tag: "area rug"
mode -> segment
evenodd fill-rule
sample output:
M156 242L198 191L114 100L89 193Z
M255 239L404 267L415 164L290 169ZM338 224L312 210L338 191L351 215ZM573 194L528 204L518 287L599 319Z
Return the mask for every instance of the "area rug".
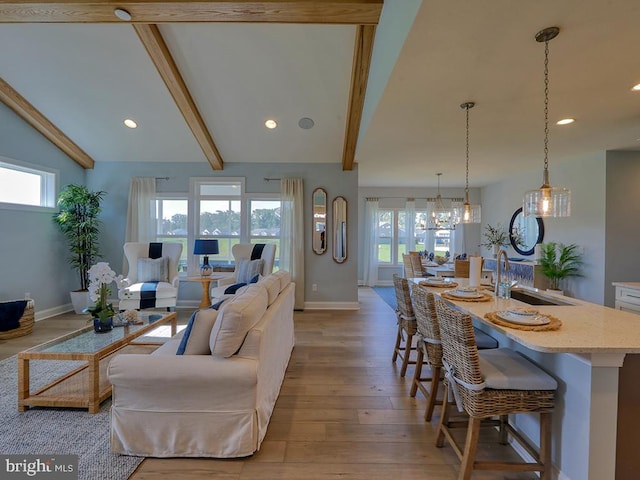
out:
M394 311L397 307L397 303L395 295L395 288L392 286L377 286L372 288Z
M126 480L142 461L142 457L121 456L110 452L109 439L109 419L110 400L104 401L98 414L89 414L86 410L59 408L33 408L23 412L17 412L17 358L14 356L0 362L0 444L0 454L29 454L56 455L73 454L79 456L78 475L79 480ZM77 362L30 361L31 388L44 385L51 379L77 366Z

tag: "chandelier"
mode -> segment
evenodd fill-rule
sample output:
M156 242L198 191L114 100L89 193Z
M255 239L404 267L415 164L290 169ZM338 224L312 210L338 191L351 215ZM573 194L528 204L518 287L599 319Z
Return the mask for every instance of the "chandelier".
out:
M523 203L523 213L525 216L548 217L568 217L571 213L571 193L569 189L558 187L551 187L549 180L548 163L548 131L549 77L548 62L549 50L548 43L559 34L559 27L549 27L537 33L535 37L537 42L544 42L545 46L544 69L544 159L543 184L539 189L527 191L524 196Z
M443 173L437 173L438 181L437 197L434 200L434 205L429 215L428 224L428 230L455 230L456 224L460 222L459 213L453 207L446 207L440 193L440 177Z
M465 109L466 113L466 176L465 195L465 199L460 217L460 222L466 224L477 223L481 223L481 206L476 204L472 205L469 201L469 109L475 106L475 102L466 102L460 105L461 108Z

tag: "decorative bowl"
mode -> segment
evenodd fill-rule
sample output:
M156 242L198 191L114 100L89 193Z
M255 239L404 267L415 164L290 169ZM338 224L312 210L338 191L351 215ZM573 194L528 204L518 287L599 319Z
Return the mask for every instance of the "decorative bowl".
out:
M434 260L438 265L442 265L446 263L448 259L446 256L436 256L435 255Z

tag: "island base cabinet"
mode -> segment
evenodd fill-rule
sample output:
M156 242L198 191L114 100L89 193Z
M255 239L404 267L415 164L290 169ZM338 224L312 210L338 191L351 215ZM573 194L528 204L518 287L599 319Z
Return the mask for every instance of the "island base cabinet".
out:
M619 371L618 419L617 424L616 455L616 473L615 480L637 480L640 476L640 455L638 455L638 447L640 443L640 381L640 354L627 354Z

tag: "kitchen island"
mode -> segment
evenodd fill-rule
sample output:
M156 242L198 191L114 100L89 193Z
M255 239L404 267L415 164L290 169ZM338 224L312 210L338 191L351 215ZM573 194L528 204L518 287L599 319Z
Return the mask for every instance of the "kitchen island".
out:
M492 298L490 302L476 302L444 300L456 308L472 315L476 326L498 340L500 347L512 348L530 359L558 380L556 406L553 415L553 438L552 455L554 466L554 477L563 480L636 480L640 471L640 456L635 451L640 441L640 402L636 379L640 378L640 327L636 315L576 299L544 293L544 295L566 305L530 305L517 300ZM540 313L552 315L562 321L562 327L555 331L526 331L497 325L484 318L486 313L506 310L519 307L535 307ZM534 443L538 444L538 419L536 415L517 415L513 424ZM428 290L437 295L446 289L427 286ZM456 279L460 285L467 285L468 279ZM413 282L418 283L424 280L416 278Z

